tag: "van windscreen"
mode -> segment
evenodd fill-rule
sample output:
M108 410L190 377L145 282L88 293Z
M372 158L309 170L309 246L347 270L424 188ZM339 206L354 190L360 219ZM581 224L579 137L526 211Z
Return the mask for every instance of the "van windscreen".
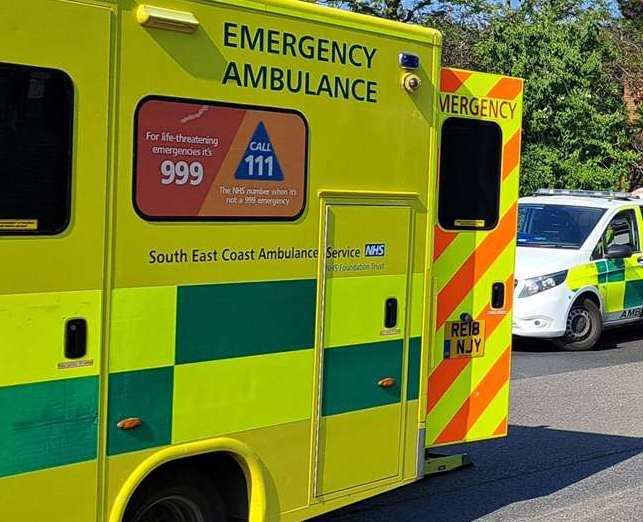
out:
M520 204L518 222L518 247L562 248L575 249L580 248L605 212L606 209L568 205L538 204Z

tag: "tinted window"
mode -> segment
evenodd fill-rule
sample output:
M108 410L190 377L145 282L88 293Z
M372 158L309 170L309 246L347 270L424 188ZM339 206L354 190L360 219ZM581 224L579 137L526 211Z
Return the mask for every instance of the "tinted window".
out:
M73 87L70 79L64 72L55 70L4 64L0 64L0 166L0 181L2 189L0 193L0 234L55 234L65 229L70 219L71 157L73 102Z
M587 207L547 204L543 205L531 204L519 204L518 246L523 247L568 248L576 249L580 248L594 228L605 211L604 209Z
M441 226L446 229L491 229L498 223L501 162L502 134L499 126L493 122L475 120L460 118L448 118L443 125L441 143L438 220Z

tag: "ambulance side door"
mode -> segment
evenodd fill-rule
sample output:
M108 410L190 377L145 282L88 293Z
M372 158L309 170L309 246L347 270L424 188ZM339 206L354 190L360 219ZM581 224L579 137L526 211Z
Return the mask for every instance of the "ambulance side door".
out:
M88 522L96 519L98 482L99 384L102 330L105 217L107 174L110 31L112 10L84 3L43 0L21 0L17 2L0 2L0 297L0 520Z
M640 318L643 302L643 255L641 251L641 243L640 232L641 228L640 213L635 207L620 209L609 222L594 252L593 258L596 259L598 282L604 302L604 315L606 323L617 323L634 321ZM614 248L628 246L632 254L624 258L610 256L611 251L613 256Z

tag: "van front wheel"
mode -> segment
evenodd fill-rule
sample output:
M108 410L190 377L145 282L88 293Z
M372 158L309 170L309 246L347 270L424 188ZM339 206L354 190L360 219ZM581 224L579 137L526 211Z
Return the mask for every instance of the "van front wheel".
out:
M574 304L568 315L566 326L566 331L564 337L552 340L556 346L561 349L571 351L580 351L592 349L597 344L602 332L602 318L600 310L596 303L590 299L585 299L578 303Z

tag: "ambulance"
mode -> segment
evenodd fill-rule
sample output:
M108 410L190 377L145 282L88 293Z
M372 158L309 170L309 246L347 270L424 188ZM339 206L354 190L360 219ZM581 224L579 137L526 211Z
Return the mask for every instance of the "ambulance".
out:
M437 457L435 447L506 436L523 81L516 78L441 68L441 35L435 31L288 0L24 0L0 4L0 412L0 520L71 522L214 522L229 520L304 520L464 463L464 456Z
M528 338L552 339L555 345L562 349L576 351L592 349L598 343L603 329L630 324L640 320L643 314L643 258L640 232L643 228L640 199L634 195L620 192L550 189L540 189L532 196L520 199L516 278L516 294L513 330L515 335Z

